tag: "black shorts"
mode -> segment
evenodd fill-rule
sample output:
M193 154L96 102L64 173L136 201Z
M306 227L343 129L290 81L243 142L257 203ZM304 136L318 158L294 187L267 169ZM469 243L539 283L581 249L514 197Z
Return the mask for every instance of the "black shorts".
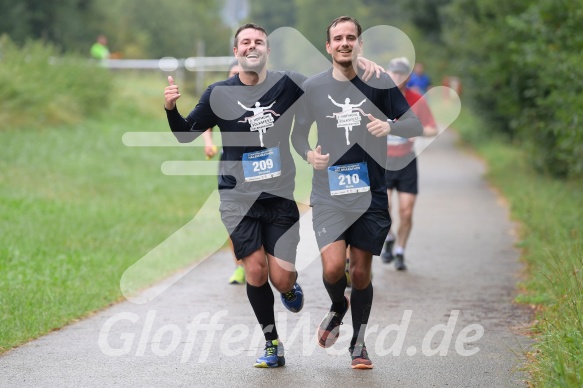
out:
M397 191L405 193L418 194L418 180L417 159L413 158L406 166L399 170L393 171L388 168L385 172L385 182L388 190L396 189Z
M295 201L278 197L257 200L252 204L241 202L233 202L225 201L220 204L221 218L230 235L233 245L236 258L241 260L263 246L267 253L295 265L297 246L299 242L299 211Z
M391 225L391 219L387 208L381 209L369 209L365 211L353 211L335 208L329 206L316 204L313 208L313 226L315 233L317 242L320 250L325 246L336 241L344 240L346 244L370 252L374 255L380 255L385 240Z

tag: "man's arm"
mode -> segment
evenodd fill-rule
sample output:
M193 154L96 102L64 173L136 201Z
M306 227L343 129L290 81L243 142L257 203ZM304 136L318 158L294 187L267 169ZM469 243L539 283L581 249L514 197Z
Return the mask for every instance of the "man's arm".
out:
M179 112L176 105L176 101L180 96L177 87L169 77L170 86L166 87L165 92L165 110L167 115L167 119L171 130L179 142L184 143L191 142L208 129L216 126L216 117L212 111L209 101L211 92L210 87L206 90L198 104L185 119Z
M413 112L409 109L399 117L398 121L392 120L385 121L385 120L375 118L372 114L367 115L370 121L366 126L369 132L376 137L382 137L390 134L405 138L409 138L423 135L423 127L418 119Z
M307 153L312 150L308 140L310 128L313 121L309 121L299 113L297 113L294 120L294 125L291 136L292 145L296 151L303 159L307 161Z
M420 121L410 108L403 114L397 120L390 123L390 134L406 138L414 137L423 135L423 127Z
M433 137L438 135L438 128L434 117L424 97L421 97L414 105L415 111L419 119L423 126L423 137Z

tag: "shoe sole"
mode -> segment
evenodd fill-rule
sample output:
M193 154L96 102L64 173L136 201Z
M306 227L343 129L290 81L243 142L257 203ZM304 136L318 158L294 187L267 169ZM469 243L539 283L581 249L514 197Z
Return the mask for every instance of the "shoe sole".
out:
M318 345L323 348L328 348L334 345L334 344L338 338L340 333L340 326L338 326L338 331L333 339L331 343L328 344L328 343L330 336L326 337L325 343L323 345L320 338L320 336L318 336L317 341L318 341ZM345 299L347 303L347 307L343 317L343 320L350 306L350 304L349 300L345 295ZM329 332L332 333L332 332L333 331Z
M254 367L259 368L273 368L280 367L285 365L285 358L283 357L281 357L276 364L271 365L264 362L254 364Z
M291 308L287 306L283 303L285 308L289 311L293 313L297 313L301 311L303 308L304 304L304 300L302 297L302 301L300 307L296 309Z
M373 369L374 365L370 364L372 365L360 364L356 364L358 365L351 365L351 368L354 369L359 369L364 370L369 369Z

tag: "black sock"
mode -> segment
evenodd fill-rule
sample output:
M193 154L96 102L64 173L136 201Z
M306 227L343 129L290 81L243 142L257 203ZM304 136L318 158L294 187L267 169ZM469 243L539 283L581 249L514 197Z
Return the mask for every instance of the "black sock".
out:
M344 293L347 285L347 281L346 276L343 275L336 283L332 284L328 283L324 278L323 282L332 302L331 310L338 313L343 313L346 309L346 303Z
M373 287L371 281L368 286L362 290L358 290L353 287L350 299L352 313L353 335L351 346L353 346L357 342L364 342L365 329L369 319L373 298Z
M275 326L274 307L274 295L268 282L267 282L261 286L255 287L248 283L246 289L248 298L258 321L264 333L266 341L274 340L278 338L277 330Z

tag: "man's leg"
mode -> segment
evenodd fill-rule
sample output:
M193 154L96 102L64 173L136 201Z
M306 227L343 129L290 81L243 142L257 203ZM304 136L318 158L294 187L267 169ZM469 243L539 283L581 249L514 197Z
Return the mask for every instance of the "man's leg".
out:
M393 248L395 241L395 236L389 231L385 240L384 246L380 256L382 261L387 264L392 262L394 258L393 252ZM389 215L391 209L393 205L392 201L392 196L393 190L388 188L387 192L388 196L388 205Z
M400 220L397 235L397 244L395 248L395 268L398 270L406 270L406 266L404 263L404 257L405 249L412 227L412 218L413 210L416 198L415 194L404 192L398 192L399 200L399 210Z
M353 336L351 346L353 346L357 341L364 342L364 332L369 319L373 296L373 289L371 281L371 273L372 253L355 247L351 247L351 257L350 270L353 283L353 287L350 300L352 306Z
M348 309L349 305L349 301L344 295L347 284L347 280L345 272L346 260L346 244L344 240L339 240L325 246L321 250L321 254L323 270L323 282L332 303L329 311L320 324L318 331L318 339L319 345L325 348L332 346L339 336L339 330L342 320Z
M274 296L268 281L268 266L264 250L261 248L243 259L243 264L247 277L247 294L251 305L264 334L266 342L264 355L258 358L253 366L263 368L279 367L285 365L285 361L283 345L279 340L277 330L275 325L274 308Z
M345 263L346 257L346 244L344 240L338 240L328 245L321 250L321 254L323 270L323 281L333 304L337 304L336 307L343 308L344 307L344 292L346 288Z
M283 198L274 198L263 201L262 230L262 237L269 264L269 278L273 286L280 292L283 305L289 310L295 313L299 312L303 307L303 292L297 281L298 274L295 268L295 263L299 238L299 211L295 201Z
M414 194L403 192L399 192L399 212L400 220L397 237L397 245L396 249L402 248L404 252L412 227L412 218L413 210L416 199L416 195Z
M353 277L353 287L350 300L352 314L353 334L349 350L351 355L351 367L354 369L369 369L373 368L373 364L369 358L366 348L364 339L372 305L373 297L373 287L371 281L371 273L372 253L355 247L351 247L351 277Z
M274 308L274 296L268 281L268 265L263 247L241 260L245 270L247 281L247 294L251 305L267 340L274 340L278 338L277 331L275 327Z

